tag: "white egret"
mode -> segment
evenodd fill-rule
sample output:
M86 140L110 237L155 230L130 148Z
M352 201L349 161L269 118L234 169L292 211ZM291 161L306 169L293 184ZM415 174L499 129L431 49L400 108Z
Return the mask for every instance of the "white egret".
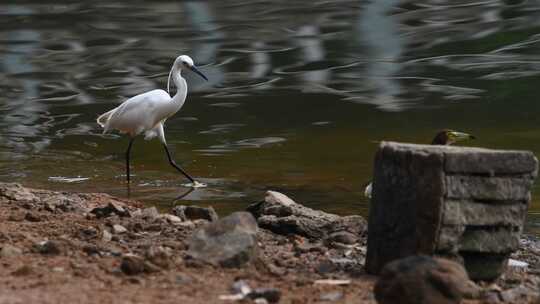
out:
M186 55L180 55L174 62L169 74L167 84L167 93L163 90L159 89L140 94L130 98L117 107L101 115L97 119L97 123L104 128L103 134L113 130L117 130L130 136L130 140L126 153L126 172L127 182L130 183L130 153L135 137L143 133L146 141L156 137L161 141L166 152L169 163L191 181L192 186L202 185L197 182L173 160L170 153L165 139L164 128L164 124L166 120L180 110L184 104L187 94L187 82L180 74L184 68L189 69L196 73L206 80L208 80L206 76L196 68L192 59ZM173 97L169 96L171 79L177 89L176 93Z
M451 145L457 142L463 141L471 139L475 139L475 136L467 133L452 130L448 129L445 129L438 132L432 140L431 145ZM370 181L365 188L364 192L364 196L371 200L373 185Z

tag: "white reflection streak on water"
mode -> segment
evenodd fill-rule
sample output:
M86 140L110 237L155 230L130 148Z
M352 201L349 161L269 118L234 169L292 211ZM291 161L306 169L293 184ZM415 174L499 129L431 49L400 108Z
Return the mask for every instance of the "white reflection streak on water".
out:
M320 38L317 38L321 35L318 27L311 25L305 25L300 27L297 33L298 37L295 42L301 47L302 58L299 60L306 63L320 61L325 59L325 50ZM327 70L317 70L315 71L304 71L301 75L302 80L307 84L326 84L330 76L330 72Z
M218 27L215 21L215 17L211 8L209 2L199 1L185 1L184 5L186 9L188 20L190 23L190 27L205 33L205 38L212 41L200 41L195 44L193 48L193 57L198 62L202 62L203 63L215 61L218 52L222 44L214 42L225 38L225 34L217 29ZM223 82L225 77L221 66L213 66L210 71L204 71L208 76L209 80L208 82L198 81L194 83L195 88L212 86L212 85Z
M254 52L250 54L251 65L250 78L255 79L261 78L266 76L272 69L270 60L270 56L265 52ZM257 41L252 44L253 49L264 48L265 43L261 41ZM263 87L267 88L267 84Z
M366 65L366 75L358 75L362 77L368 76L369 85L375 88L374 96L370 96L366 102L376 105L382 110L391 111L399 111L403 110L403 106L397 97L402 91L401 87L395 77L401 69L400 57L403 51L403 47L405 43L404 39L399 33L397 21L393 16L389 14L389 10L400 2L396 0L380 0L370 2L360 11L359 18L357 25L358 39L368 47L367 51L370 58Z
M26 78L22 78L18 81L22 83L22 93L16 98L4 98L4 102L7 104L8 112L2 119L2 124L5 129L8 136L2 139L4 145L14 149L16 151L10 151L10 158L24 158L28 155L20 152L32 150L35 151L40 151L50 144L50 139L41 137L33 142L29 142L23 138L30 137L36 137L43 133L44 126L39 125L38 121L41 114L47 110L47 106L37 101L31 100L37 97L39 93L38 89L39 83L38 81ZM32 30L13 30L7 31L7 41L19 41L22 43L10 43L6 46L7 52L1 56L0 62L2 63L3 68L7 74L28 73L35 70L31 63L31 57L33 49L38 45L41 37L39 33ZM21 15L26 15L32 12L30 9L14 5L9 5L4 8L8 14Z

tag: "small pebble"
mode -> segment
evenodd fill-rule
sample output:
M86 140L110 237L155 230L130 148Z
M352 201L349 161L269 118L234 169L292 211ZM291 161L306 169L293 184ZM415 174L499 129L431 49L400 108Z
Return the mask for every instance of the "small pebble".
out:
M133 255L127 255L122 258L122 260L120 268L125 274L130 275L136 275L144 272L145 270L145 264L144 260L140 257Z
M333 291L335 292L331 292L323 294L320 296L320 300L323 301L337 301L342 299L343 297L343 293L339 291Z
M114 234L122 234L127 232L128 230L123 226L118 224L114 224L116 225L113 225L113 230Z
M4 244L6 245L3 245L0 251L0 257L5 258L14 257L18 256L22 254L22 250L19 248L8 244Z

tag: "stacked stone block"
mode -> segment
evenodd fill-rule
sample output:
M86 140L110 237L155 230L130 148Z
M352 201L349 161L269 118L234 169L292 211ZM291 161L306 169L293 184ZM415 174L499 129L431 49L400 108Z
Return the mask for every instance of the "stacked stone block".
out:
M492 280L500 275L510 254L518 248L520 236L530 200L530 189L537 174L537 160L531 152L494 150L475 148L406 144L382 141L375 158L373 188L368 227L368 247L366 268L369 273L378 273L386 263L404 257L417 254L437 255L456 260L464 265L473 280Z

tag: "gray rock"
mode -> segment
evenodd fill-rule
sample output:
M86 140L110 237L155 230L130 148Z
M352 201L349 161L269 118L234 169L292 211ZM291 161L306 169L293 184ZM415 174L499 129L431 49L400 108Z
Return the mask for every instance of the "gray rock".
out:
M112 226L113 232L115 234L122 234L127 232L128 231L124 226L117 224L116 224Z
M164 269L168 269L170 267L172 254L170 249L165 247L159 246L151 246L146 252L146 257L148 261L157 266Z
M163 214L159 216L164 219L169 223L174 225L182 223L183 221L180 217L170 214Z
M484 253L470 252L461 252L460 255L467 270L469 274L469 276L475 280L491 281L500 276L503 272L507 263L508 257L509 259L509 254Z
M332 291L334 292L330 292L322 294L321 293L320 300L323 301L328 301L332 302L340 300L344 297L343 293L339 291Z
M121 263L120 268L125 274L130 275L136 275L145 272L146 267L144 259L138 256L134 255L125 255L122 259Z
M113 236L112 235L108 230L104 229L102 232L102 238L101 236L102 241L108 242L111 241Z
M68 249L68 245L65 241L55 240L49 240L44 242L37 245L37 250L38 248L39 253L46 255L64 255L66 254Z
M20 248L7 244L3 244L0 251L0 257L5 258L7 258L19 256L22 254L22 250Z
M93 208L90 212L90 213L95 214L97 218L101 218L108 217L112 215L117 215L121 217L126 217L130 216L129 211L120 204L116 202L112 201L105 205L107 206Z
M538 170L536 157L530 152L492 150L473 148L419 145L383 142L376 154L374 170L373 191L370 208L368 246L366 261L366 271L377 274L388 262L411 255L420 254L448 256L464 263L471 278L492 280L498 276L509 254L519 248L519 241L530 198L530 189ZM490 271L482 270L486 266Z
M539 303L540 299L540 292L538 288L533 288L526 286L521 285L508 290L503 291L499 294L504 303Z
M212 222L218 220L218 216L213 207L204 208L206 207L192 206L180 205L176 206L172 209L172 213L177 216L184 221L191 220L203 219Z
M347 216L343 217L317 210L312 209L296 203L285 195L274 191L268 191L264 201L248 206L247 210L255 216L260 227L270 230L275 233L287 235L292 234L296 234L315 239L319 239L334 232L345 231L355 235L360 236L364 234L366 230L366 221L360 216Z
M156 207L149 207L151 208L146 208L142 210L141 214L142 218L149 220L152 220L158 217L159 215L159 213Z
M25 220L31 222L40 222L42 219L43 218L39 215L33 212L27 212L25 215Z
M18 202L36 202L40 199L29 190L31 189L26 188L19 184L15 183L0 183L0 199L2 198Z
M470 281L464 268L459 264L448 260L437 258L432 258L425 256L412 256L406 258L391 262L384 267L374 289L376 301L380 304L392 304L396 303L407 304L429 304L433 303L442 304L459 304L464 297L478 297L480 294L480 288Z
M359 240L359 236L357 236L349 232L345 231L339 231L337 232L332 233L326 238L326 242L331 243L338 242L336 243L349 244L354 244L358 242Z
M279 289L275 288L256 288L247 294L247 298L254 299L264 299L269 303L278 303L281 297L281 292Z
M189 240L189 249L187 255L193 258L208 263L225 267L239 267L252 260L257 251L256 234L258 229L257 224L252 215L246 212L236 212L215 222L210 223L195 232Z

